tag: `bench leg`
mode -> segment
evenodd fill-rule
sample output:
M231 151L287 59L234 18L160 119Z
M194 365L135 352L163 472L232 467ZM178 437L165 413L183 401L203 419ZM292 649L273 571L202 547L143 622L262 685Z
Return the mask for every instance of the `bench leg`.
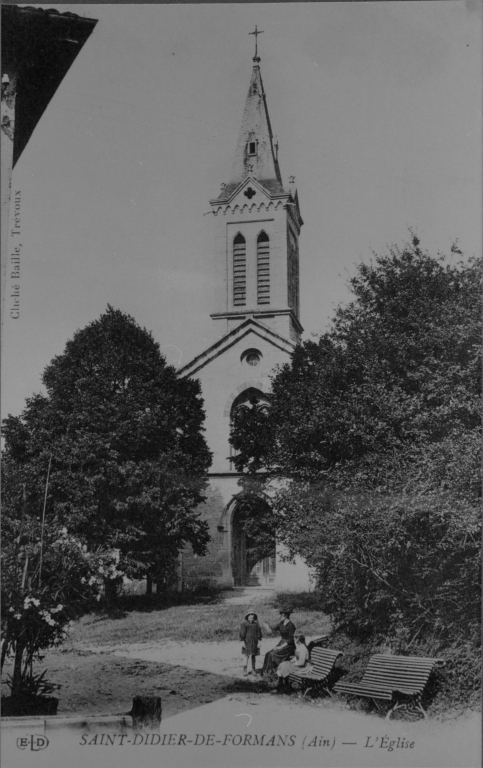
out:
M420 701L416 701L415 703L417 707L422 713L424 717L424 719L428 719L427 713L426 712L422 706Z
M371 700L375 706L378 712L382 713L384 710L384 709L378 701L378 700L371 698ZM386 716L386 720L388 717L389 712Z
M388 711L385 719L388 720L390 719L393 712L402 707L406 705L402 702L398 702L396 701L395 703Z
M385 718L386 720L390 720L392 713L400 706L396 703L394 706L389 709L387 713Z
M321 677L321 680L314 679L308 678L304 678L296 681L300 688L301 689L296 689L301 691L303 697L307 696L312 690L317 691L321 690L330 697L332 698L332 694L326 685L324 686L321 681L326 679Z
M388 711L385 719L388 720L390 719L393 712L404 705L404 703L400 703L396 702ZM412 703L422 712L424 719L427 719L427 714L421 704L419 700L416 700Z

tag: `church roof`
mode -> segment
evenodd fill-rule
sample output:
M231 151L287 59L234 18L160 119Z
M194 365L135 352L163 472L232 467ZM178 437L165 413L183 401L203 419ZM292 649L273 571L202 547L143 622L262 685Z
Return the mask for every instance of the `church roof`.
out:
M289 194L277 179L256 179L256 181L262 188L266 190L271 197L276 197L289 196ZM227 184L223 189L219 196L215 200L209 201L212 203L217 203L228 202L238 191L243 185L244 181L248 178L255 180L253 174L249 174L242 180L240 182Z
M193 375L250 333L254 333L290 355L295 350L295 344L282 337L263 324L256 321L251 318L248 318L234 329L220 339L214 344L187 364L177 371L178 375L184 377Z
M248 93L245 104L241 126L236 146L230 179L217 200L226 200L248 175L258 181L272 194L287 194L282 185L282 180L273 138L259 63L259 58L255 57Z

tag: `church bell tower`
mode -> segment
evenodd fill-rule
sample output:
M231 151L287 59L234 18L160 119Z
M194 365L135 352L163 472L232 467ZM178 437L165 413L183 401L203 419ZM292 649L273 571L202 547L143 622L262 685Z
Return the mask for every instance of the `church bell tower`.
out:
M243 409L270 409L271 375L276 367L289 362L302 332L299 316L299 235L302 224L297 193L292 183L284 189L278 159L278 149L272 133L260 70L260 60L256 49L248 93L230 175L219 196L211 201L215 234L216 302L212 316L217 339L177 372L179 376L199 380L206 415L205 435L212 457L206 499L198 510L208 525L211 539L206 557L197 558L188 550L183 553L180 579L183 585L198 583L198 579L209 579L228 586L248 585L285 591L309 589L311 584L308 567L300 561L286 563L281 546L273 537L266 540L266 555L255 564L251 558L249 540L244 529L241 501L243 493L230 441L235 415ZM269 503L268 495L257 499L261 509Z
M299 236L302 223L297 193L292 183L287 191L283 186L278 159L278 145L273 137L260 69L260 58L256 51L253 60L253 68L229 181L222 185L220 196L210 201L215 223L215 270L216 282L215 311L211 314L218 336L228 333L244 321L251 318L263 324L279 335L295 343L299 340L302 329L299 314Z

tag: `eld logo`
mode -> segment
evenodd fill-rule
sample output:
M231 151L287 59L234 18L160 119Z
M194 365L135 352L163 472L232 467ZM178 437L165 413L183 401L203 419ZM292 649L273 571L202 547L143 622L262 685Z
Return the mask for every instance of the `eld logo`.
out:
M17 738L17 742L16 743L18 748L23 750L29 748L33 751L37 751L45 749L49 745L49 740L45 736L37 734L33 734L31 735Z

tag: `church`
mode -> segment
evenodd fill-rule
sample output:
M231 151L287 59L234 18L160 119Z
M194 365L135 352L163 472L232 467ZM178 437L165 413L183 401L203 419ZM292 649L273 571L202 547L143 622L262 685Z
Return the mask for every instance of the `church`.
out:
M188 549L181 554L179 574L180 583L184 588L205 580L229 587L256 586L284 591L309 590L311 586L309 568L301 561L288 563L281 560L282 547L274 541L276 555L253 564L247 560L245 535L236 514L242 490L239 484L240 474L233 468L233 451L229 439L233 415L239 407L269 408L270 375L276 365L287 363L303 330L299 317L299 236L303 222L292 176L288 190L283 186L278 157L278 146L273 137L256 46L252 72L230 176L217 198L210 200L213 223L213 269L216 285L212 318L215 342L178 371L178 375L200 380L206 415L205 436L213 457L206 500L199 510L209 525L211 540L207 555L199 558Z

